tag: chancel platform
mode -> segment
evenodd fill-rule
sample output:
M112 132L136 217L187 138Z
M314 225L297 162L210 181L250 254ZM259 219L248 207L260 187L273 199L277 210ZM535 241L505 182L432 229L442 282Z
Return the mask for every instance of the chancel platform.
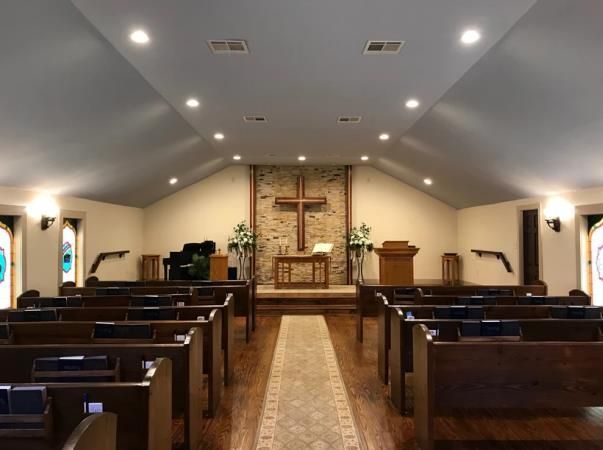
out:
M353 313L355 310L355 299L356 289L355 285L331 285L328 289L322 288L304 288L276 289L272 284L257 285L257 306L259 314L280 314L284 313L291 314L297 313L306 314L347 313Z

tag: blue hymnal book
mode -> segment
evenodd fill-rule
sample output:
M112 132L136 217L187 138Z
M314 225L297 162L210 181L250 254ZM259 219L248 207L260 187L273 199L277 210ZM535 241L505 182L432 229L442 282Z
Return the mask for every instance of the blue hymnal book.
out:
M81 356L65 356L59 358L59 371L77 371L82 370L84 361L84 356Z
M94 338L99 339L106 339L113 338L115 333L115 324L112 322L96 322L94 330Z
M25 386L21 387L13 387L10 391L10 398L11 414L42 414L45 408L47 397L46 386Z
M36 358L34 361L34 371L59 371L59 357L43 357L41 358Z
M0 414L10 414L10 394L11 386L0 386Z

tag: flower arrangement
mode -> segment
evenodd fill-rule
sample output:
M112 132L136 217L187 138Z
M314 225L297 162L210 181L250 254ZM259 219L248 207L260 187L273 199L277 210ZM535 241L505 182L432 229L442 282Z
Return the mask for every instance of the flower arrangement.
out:
M248 255L252 250L256 248L257 244L258 235L247 225L246 221L243 221L233 227L234 235L228 238L228 250L233 251L238 255Z
M359 227L353 227L350 232L348 242L348 247L358 256L363 253L373 251L374 245L370 237L371 228L363 222Z

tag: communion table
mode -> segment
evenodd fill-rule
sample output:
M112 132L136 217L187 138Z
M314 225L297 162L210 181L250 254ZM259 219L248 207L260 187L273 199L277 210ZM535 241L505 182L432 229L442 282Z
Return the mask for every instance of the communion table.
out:
M327 255L278 255L273 257L272 263L273 269L274 289L302 287L307 288L329 288L329 278L331 261L331 257ZM312 277L311 281L292 281L292 266L300 264L312 264Z

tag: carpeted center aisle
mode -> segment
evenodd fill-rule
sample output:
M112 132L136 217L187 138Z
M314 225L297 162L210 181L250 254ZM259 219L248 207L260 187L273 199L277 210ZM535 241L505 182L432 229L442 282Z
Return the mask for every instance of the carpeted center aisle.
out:
M330 338L324 316L283 316L273 359L256 446L258 450L279 449L334 449L355 450L360 449L360 442L337 361Z

